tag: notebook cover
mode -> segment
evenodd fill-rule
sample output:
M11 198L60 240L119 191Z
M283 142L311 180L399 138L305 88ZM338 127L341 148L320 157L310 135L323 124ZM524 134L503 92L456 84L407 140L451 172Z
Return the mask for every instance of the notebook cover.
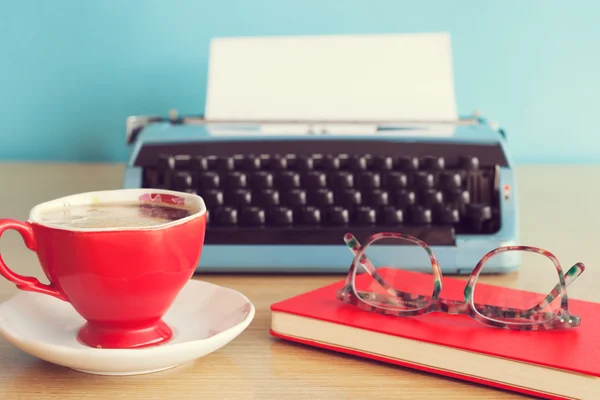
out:
M440 313L433 313L422 316L401 318L371 313L342 302L335 297L336 291L344 286L344 280L276 303L271 306L271 311L287 313L395 336L533 364L600 377L600 318L600 303L569 299L569 307L572 313L583 318L580 327L564 330L538 331L513 331L495 328L482 324L466 316L448 315ZM314 346L390 363L531 395L554 399L561 399L527 389L458 374L451 371L434 370L425 366L415 365L357 351L290 337L271 330L273 336ZM529 292L478 283L476 290L477 296L484 299L498 296L525 295ZM441 297L462 301L466 281L444 276ZM407 279L416 284L415 292L427 293L431 283L430 278L423 279L424 274L402 270Z

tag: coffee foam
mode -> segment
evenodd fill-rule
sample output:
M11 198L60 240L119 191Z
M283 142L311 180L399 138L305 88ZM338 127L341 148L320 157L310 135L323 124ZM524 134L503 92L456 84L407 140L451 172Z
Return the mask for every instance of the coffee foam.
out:
M154 203L134 202L128 203L124 202L104 203L100 202L86 205L69 205L61 207L49 208L41 212L39 216L39 222L74 228L100 228L145 227L154 226L171 222L190 216L190 211L187 207Z
M28 221L32 223L36 223L55 228L77 231L106 231L148 229L159 229L176 224L179 224L198 217L206 213L206 209L203 199L198 195L159 189L118 189L112 190L83 193L64 197L39 204L31 210ZM141 222L138 215L138 222L134 221L126 224L121 217L116 220L95 223L85 226L83 218L87 215L85 209L100 204L130 204L143 205L147 208L143 218L151 217L152 221ZM152 215L148 211L150 205L167 207L187 211L183 217L174 219L168 218L156 221L161 219L160 215ZM68 223L60 223L65 214L69 215ZM57 219L59 211L64 215Z

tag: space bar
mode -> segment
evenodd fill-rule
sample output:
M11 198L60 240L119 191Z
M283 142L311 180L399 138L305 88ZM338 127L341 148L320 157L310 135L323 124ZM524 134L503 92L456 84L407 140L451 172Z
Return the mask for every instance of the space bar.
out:
M271 226L261 227L224 227L208 226L205 237L205 244L218 245L344 245L343 236L347 233L351 233L364 243L372 234L384 232L391 232L409 235L419 238L430 246L455 246L455 235L454 228L450 226L421 226L406 225L408 226L384 227L370 227L356 226L334 227L304 227L300 226L286 227L275 227Z

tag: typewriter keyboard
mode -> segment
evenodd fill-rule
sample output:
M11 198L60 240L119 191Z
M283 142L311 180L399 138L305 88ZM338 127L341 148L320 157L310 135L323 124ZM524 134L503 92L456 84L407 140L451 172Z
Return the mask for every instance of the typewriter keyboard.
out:
M417 236L431 245L453 244L455 234L488 234L499 230L499 204L497 166L493 162L486 165L482 164L482 154L476 155L448 153L447 147L421 147L412 154L389 147L380 145L375 149L369 149L369 145L340 149L338 143L314 143L307 145L303 141L304 149L287 144L281 152L281 146L263 146L240 144L236 146L221 145L155 147L143 149L137 161L143 169L143 187L167 189L197 193L204 198L208 211L206 243L217 244L340 244L344 233L349 231L363 237L382 231L401 232Z

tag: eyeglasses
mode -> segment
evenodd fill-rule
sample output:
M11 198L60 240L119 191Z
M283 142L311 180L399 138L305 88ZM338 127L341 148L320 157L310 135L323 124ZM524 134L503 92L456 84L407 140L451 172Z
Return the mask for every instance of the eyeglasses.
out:
M344 287L337 292L337 299L369 311L401 317L424 315L433 312L441 312L451 314L464 314L480 322L494 327L515 330L544 330L575 327L580 325L582 319L569 313L567 287L585 270L584 263L576 263L564 275L560 263L552 253L540 248L525 246L509 246L499 247L485 254L474 268L464 288L464 301L439 298L442 288L442 273L437 260L430 247L421 240L408 235L384 232L371 236L363 247L350 232L343 237L354 256ZM557 283L548 295L522 291L517 292L506 290L492 293L477 286L477 279L486 265L493 264L495 257L514 256L514 252L529 252L544 257L552 263L554 267L548 265L548 272L556 276ZM413 256L418 253L429 260L433 273L433 280L429 274L416 274L404 271L396 267L403 253L395 245L401 246ZM370 259L382 255L387 256L383 263L375 264ZM510 306L489 304L497 302L501 296L507 297L501 301L511 302ZM432 295L419 293L424 288Z

